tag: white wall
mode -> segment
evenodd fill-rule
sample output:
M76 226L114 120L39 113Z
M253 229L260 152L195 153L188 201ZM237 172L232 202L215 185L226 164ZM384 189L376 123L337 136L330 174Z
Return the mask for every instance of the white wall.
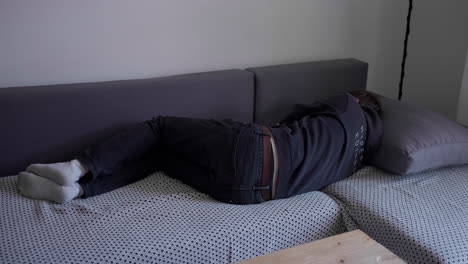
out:
M468 126L468 50L467 52L466 59L463 78L462 85L460 92L459 100L458 109L457 121L466 126Z
M414 1L414 7L411 30L408 48L407 73L405 81L403 100L416 104L443 114L450 118L456 119L458 99L462 80L468 43L468 0L451 0L447 1L435 0L425 0L423 1Z
M407 1L371 0L252 0L247 1L217 0L48 0L0 0L0 87L110 80L160 76L192 72L337 58L354 57L370 62L369 88L388 96L396 97L407 6Z

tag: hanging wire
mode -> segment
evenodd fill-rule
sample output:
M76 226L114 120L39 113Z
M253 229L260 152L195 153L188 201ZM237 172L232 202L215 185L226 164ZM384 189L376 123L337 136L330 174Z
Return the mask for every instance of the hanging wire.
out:
M404 42L404 46L403 59L401 65L401 73L399 85L399 92L398 99L401 100L403 95L403 83L405 75L405 67L407 55L407 51L408 39L410 32L410 23L413 6L413 0L409 0L409 6L407 18L406 33Z

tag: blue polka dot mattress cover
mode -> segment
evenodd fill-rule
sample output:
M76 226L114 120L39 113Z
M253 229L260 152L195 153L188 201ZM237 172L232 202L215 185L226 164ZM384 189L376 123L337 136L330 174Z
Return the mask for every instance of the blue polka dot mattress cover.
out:
M0 203L1 207L0 220L0 263L231 263L338 234L347 231L347 223L352 223L345 219L337 202L323 192L312 192L286 199L271 201L255 205L236 205L221 203L160 172L157 172L140 181L105 194L86 199L77 199L65 204L58 204L26 198L17 193L16 176L0 178Z
M388 173L373 167L366 167L357 172L351 177L331 185L323 191L336 199L348 216L348 220L354 222L356 228L360 228L374 239L409 263L453 263L468 264L468 165L458 167L449 167L420 173L401 176Z

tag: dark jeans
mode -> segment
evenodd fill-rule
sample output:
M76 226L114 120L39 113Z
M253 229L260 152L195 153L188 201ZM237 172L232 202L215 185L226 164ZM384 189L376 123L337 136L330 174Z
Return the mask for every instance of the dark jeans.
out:
M148 175L155 170L162 170L168 175L182 181L220 201L238 204L259 203L263 201L260 190L267 187L261 185L262 163L263 156L262 131L262 126L226 120L222 121L161 116L151 120L139 123L87 150L77 157L90 171L89 175L83 177L80 183L83 188L85 197L97 195L134 182Z

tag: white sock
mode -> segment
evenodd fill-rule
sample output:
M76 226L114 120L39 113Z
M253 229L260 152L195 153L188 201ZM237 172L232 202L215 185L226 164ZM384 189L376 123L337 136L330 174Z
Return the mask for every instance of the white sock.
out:
M20 193L24 196L35 199L45 200L52 201L58 203L64 203L82 195L83 191L80 185L76 182L68 186L63 186L58 184L51 180L31 173L25 172L21 172L18 176L17 186Z
M67 186L75 183L89 171L79 160L74 159L74 160L67 162L47 164L33 164L27 167L26 171L37 175L43 177L47 178L56 182L57 184Z

